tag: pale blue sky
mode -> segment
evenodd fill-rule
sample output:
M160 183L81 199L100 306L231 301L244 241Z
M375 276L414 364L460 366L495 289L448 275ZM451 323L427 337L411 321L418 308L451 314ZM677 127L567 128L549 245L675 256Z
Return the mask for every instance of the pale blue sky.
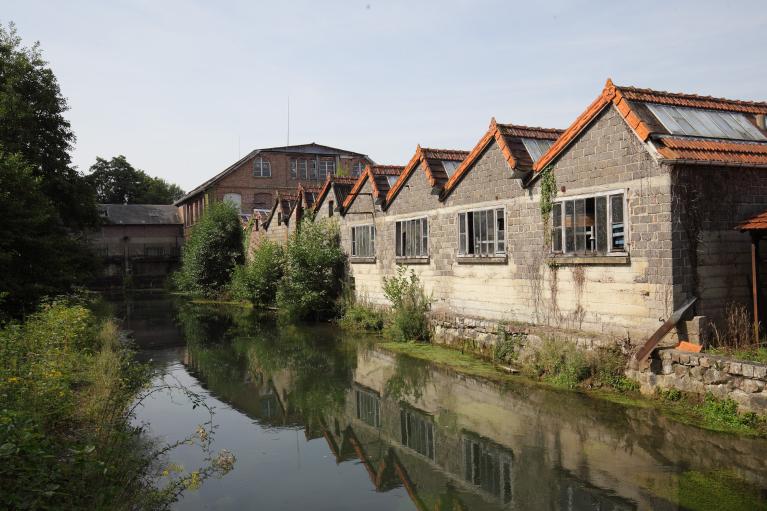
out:
M316 142L366 153L379 163L404 164L418 145L470 150L486 129L492 115L502 122L565 128L599 94L608 75L619 84L744 99L767 100L767 2L653 1L636 2L558 1L466 1L230 2L162 0L124 1L2 1L0 22L15 21L26 43L39 40L72 108L68 115L78 138L73 162L84 171L100 156L124 154L135 166L191 189L252 149L286 144L288 94L291 102L291 143Z

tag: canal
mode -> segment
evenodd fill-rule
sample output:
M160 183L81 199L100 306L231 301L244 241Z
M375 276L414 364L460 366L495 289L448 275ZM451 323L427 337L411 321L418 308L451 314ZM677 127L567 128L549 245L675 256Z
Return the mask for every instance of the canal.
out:
M673 421L650 408L622 406L573 392L558 391L524 383L503 385L457 374L447 369L389 353L370 339L346 335L331 327L283 325L240 307L195 304L160 295L116 301L114 308L136 340L142 360L150 360L156 369L156 382L177 382L200 394L215 411L214 449L227 448L238 458L234 470L222 478L210 478L198 489L185 492L176 509L338 510L640 510L767 509L767 441L711 432ZM207 418L202 408L193 409L182 393L169 391L155 394L139 409L137 420L149 425L150 436L167 443L184 438ZM190 470L205 462L199 449L181 445L167 460Z

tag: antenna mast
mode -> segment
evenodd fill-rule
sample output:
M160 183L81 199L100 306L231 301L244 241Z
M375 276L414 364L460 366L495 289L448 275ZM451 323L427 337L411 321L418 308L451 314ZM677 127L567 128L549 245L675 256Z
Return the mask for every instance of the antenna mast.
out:
M290 98L288 95L287 102L287 142L286 147L289 147L290 143Z

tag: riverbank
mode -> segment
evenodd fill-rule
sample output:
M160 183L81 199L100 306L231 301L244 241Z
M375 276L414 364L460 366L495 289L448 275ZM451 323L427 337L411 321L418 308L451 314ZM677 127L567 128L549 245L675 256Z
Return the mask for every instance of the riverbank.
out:
M518 375L510 374L493 362L472 353L463 352L446 346L423 343L380 342L379 346L394 353L430 362L438 366L446 367L464 375L482 378L500 383L522 383L530 385L540 385L565 391L582 393L598 399L636 408L655 408L664 415L679 422L708 430L754 437L767 438L767 418L753 413L739 413L735 401L715 399L711 396L702 397L673 390L664 391L651 396L644 396L634 387L621 382L613 385L603 383L596 387L592 378L584 379L582 383L572 385L570 378L550 374L539 377L533 367L523 367Z

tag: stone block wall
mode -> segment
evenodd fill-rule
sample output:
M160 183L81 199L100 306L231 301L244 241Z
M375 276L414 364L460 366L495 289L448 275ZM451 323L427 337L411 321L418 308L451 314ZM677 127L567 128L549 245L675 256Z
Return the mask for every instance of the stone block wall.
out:
M628 370L627 375L639 382L643 393L652 394L658 389L675 389L685 392L703 395L709 393L720 399L729 398L737 402L741 409L761 413L767 413L767 393L765 389L767 382L767 365L753 362L740 361L710 354L685 352L674 349L658 350L650 362L649 368L642 370Z

